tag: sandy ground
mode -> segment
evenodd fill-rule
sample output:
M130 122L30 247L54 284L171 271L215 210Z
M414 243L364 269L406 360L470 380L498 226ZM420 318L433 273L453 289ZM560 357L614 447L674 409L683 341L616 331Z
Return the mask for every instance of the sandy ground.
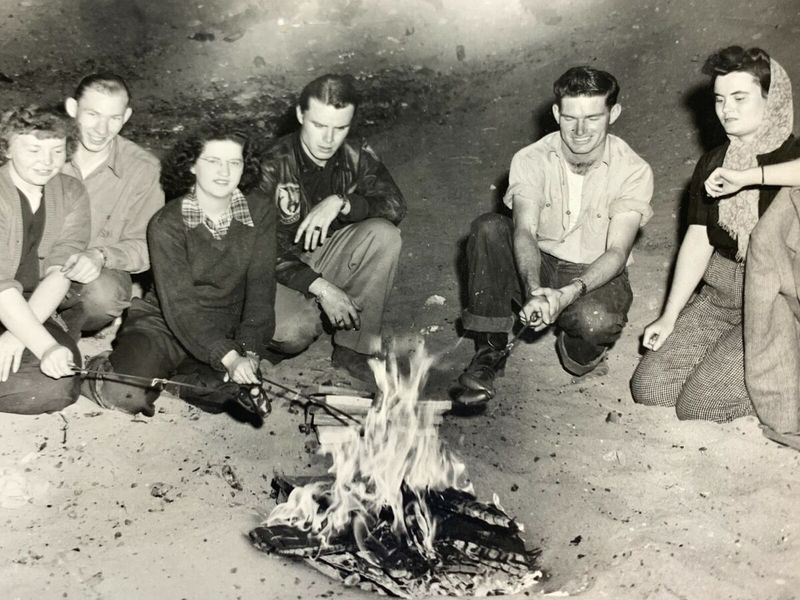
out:
M369 129L370 137L409 199L410 213L403 225L403 260L387 316L387 329L397 335L421 334L442 358L425 396L443 399L447 385L469 359L472 344L459 339L456 326L461 294L457 273L458 246L472 218L491 208L513 152L537 137L547 122L551 83L569 64L590 63L612 70L622 82L624 113L613 129L651 163L656 174L655 215L637 243L631 277L636 296L627 329L610 357L610 375L576 385L559 367L550 334L516 347L495 401L482 417L446 419L441 434L465 459L479 496L488 500L495 491L506 509L525 523L529 545L541 547L549 579L530 593L557 592L589 598L791 599L800 596L800 506L794 497L800 486L800 454L763 439L755 417L724 425L678 421L671 410L642 408L632 404L627 383L638 359L640 330L657 314L664 296L679 228L681 198L695 161L712 135L696 111L711 100L698 94L701 61L710 50L734 42L763 45L800 81L800 16L794 3L757 0L749 8L737 2L586 3L582 12L542 14L529 40L515 40L481 62L443 66L440 55L430 51L439 75L421 74L446 90L446 105L399 113ZM305 451L306 438L296 429L302 418L279 405L262 428L241 424L224 415L208 415L165 395L151 420L101 410L83 398L61 414L34 417L0 416L0 596L4 598L261 598L366 597L287 559L264 555L251 547L245 534L272 508L268 483L274 471L303 475L325 471L326 461ZM154 54L189 60L191 44L167 44L168 26L151 34L149 49L136 58L140 78L152 83L131 131L157 151L169 139L153 132L174 123L169 103L191 96L192 88L170 89L164 73L146 66ZM329 342L323 338L302 357L278 366L269 375L292 385L311 386L331 379ZM17 82L0 90L4 103L15 102L54 77L55 67L33 65L10 73ZM85 48L60 58L59 86L67 90L84 64ZM335 53L335 39L315 56L299 50L300 62L318 58L314 73L350 64ZM264 83L241 74L230 92L244 94ZM233 489L221 474L226 464L235 471L244 489ZM111 343L108 337L82 342L86 354ZM378 39L393 22L388 20L369 23ZM285 70L285 88L307 72ZM433 293L446 298L442 306L424 306ZM372 49L359 65L384 59ZM156 483L170 491L160 498L150 493ZM42 4L21 2L18 10L40 10ZM65 32L80 25L65 19ZM425 66L423 50L412 58ZM414 97L426 108L423 91Z

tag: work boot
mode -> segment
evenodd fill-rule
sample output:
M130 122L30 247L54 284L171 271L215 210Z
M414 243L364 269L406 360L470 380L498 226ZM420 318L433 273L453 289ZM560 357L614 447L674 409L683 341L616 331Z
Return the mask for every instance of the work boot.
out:
M336 345L331 356L331 362L334 367L344 369L351 376L363 382L371 384L375 382L374 375L367 361L373 356L360 353L343 346Z
M489 399L495 396L494 382L495 376L503 374L507 355L506 347L498 348L488 343L479 347L465 371L458 377L458 383L466 389L485 393Z

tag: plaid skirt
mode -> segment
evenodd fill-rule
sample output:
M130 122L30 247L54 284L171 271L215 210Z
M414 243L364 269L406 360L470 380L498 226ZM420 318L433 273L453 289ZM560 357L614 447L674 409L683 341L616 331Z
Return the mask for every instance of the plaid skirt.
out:
M744 380L743 332L742 328L743 310L744 264L724 258L716 251L712 256L703 278L703 286L693 300L683 309L676 322L673 332L658 351L648 350L642 358L631 380L631 389L635 402L647 405L675 407L679 419L700 419L725 422L754 413Z

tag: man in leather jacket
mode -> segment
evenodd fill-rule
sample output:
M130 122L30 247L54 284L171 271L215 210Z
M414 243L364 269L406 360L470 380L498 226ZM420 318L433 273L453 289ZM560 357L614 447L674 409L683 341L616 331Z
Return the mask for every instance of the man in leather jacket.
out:
M367 144L347 141L347 137L359 100L352 76L324 75L305 85L295 111L301 130L278 139L268 150L262 161L262 189L275 203L277 211L277 261L276 328L271 347L281 355L293 355L302 352L328 327L334 330L332 363L360 380L372 382L372 374L366 360L380 350L383 310L393 284L401 245L398 224L406 213L405 200L385 166Z

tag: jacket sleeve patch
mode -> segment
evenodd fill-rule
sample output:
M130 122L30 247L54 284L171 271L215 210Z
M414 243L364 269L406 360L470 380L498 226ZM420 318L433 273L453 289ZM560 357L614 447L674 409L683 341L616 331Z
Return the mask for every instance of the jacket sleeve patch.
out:
M294 183L281 183L276 188L276 204L278 211L281 224L291 224L297 222L300 217L301 199L300 188L298 184Z

